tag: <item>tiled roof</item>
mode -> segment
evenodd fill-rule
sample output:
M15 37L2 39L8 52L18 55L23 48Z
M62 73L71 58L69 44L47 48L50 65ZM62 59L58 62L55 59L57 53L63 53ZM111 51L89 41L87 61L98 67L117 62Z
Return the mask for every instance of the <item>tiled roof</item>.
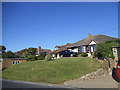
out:
M66 45L56 46L54 47L56 48L60 48L65 47L73 44L71 43L67 43Z
M51 53L52 51L49 49L42 49L43 52L47 52Z
M58 46L54 47L59 49L53 51L53 54L55 52L59 52L67 49L67 46L72 45L72 43L67 43L66 45Z
M117 39L119 38L116 38L104 35L100 34L99 35L91 36L88 37L84 39L72 44L72 45L67 46L67 48L76 47L84 45L90 45L88 44L92 41L94 41L98 44L101 43L112 40Z

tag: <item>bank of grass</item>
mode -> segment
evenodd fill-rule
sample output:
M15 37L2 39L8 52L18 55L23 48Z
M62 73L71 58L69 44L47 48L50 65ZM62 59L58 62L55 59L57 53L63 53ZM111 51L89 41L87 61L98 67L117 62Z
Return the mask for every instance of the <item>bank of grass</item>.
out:
M47 61L49 62L42 60L34 61L22 63L14 65L8 68L3 71L2 76L5 79L20 80L24 81L41 82L48 83L59 84L64 82L65 81L75 79L80 77L88 73L95 71L100 68L100 66L99 62L93 59L89 58L80 58L76 57L78 58L64 58L58 59L51 61Z

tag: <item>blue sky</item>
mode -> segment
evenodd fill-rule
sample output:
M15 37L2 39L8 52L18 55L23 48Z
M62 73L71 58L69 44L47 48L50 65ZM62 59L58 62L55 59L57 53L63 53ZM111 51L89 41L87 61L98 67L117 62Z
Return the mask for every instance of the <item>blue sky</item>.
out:
M82 39L86 38L88 33L90 33L93 35L103 34L109 36L114 37L118 37L118 3L116 2L56 2L58 3L52 2L5 2L1 5L3 5L2 10L2 15L3 17L2 22L3 26L2 24L3 45L5 45L7 49L7 50L16 51L24 49L24 48L35 47L41 46L42 48L49 49L53 50L56 45L63 45L67 43L73 43Z

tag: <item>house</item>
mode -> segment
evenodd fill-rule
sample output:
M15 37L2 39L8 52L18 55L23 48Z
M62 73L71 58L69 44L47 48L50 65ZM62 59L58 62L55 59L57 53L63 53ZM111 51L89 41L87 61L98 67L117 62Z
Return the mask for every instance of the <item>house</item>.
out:
M40 53L50 54L52 51L49 49L43 49L39 46L38 48L31 48L35 50L34 56L35 55L37 56L40 55ZM25 49L15 52L15 56L16 55L20 57L23 57L23 54L30 48L26 49Z
M59 52L65 50L67 50L67 47L70 45L72 45L72 43L67 43L66 45L56 46L55 45L55 50L52 52Z
M72 45L72 43L67 43L66 45L56 46L55 45L55 49L52 53L52 55L55 59L55 57L59 58L60 57L70 57L72 53L73 54L74 53L69 51L71 50L67 50L67 46ZM56 57L56 55L57 55L57 56Z
M53 52L49 49L43 49L39 46L40 47L36 48L36 56L40 55L41 53L50 54Z
M12 65L20 63L27 62L27 59L19 58L3 58L1 62L2 64L2 69L4 69Z
M96 45L102 43L106 42L107 41L118 39L119 38L116 38L104 35L101 34L93 36L90 34L88 34L88 37L84 38L84 39L77 42L70 44L72 45L66 45L68 46L58 48L58 50L62 50L64 47L64 50L68 50L72 52L80 53L85 52L87 53L89 57L93 54L96 49Z
M104 35L101 34L93 36L90 34L89 33L87 38L86 36L86 38L75 43L67 47L67 48L72 50L77 49L78 51L76 52L80 53L85 52L89 55L87 56L91 56L96 49L96 45L102 43L106 42L107 41L118 39L119 38L116 38Z

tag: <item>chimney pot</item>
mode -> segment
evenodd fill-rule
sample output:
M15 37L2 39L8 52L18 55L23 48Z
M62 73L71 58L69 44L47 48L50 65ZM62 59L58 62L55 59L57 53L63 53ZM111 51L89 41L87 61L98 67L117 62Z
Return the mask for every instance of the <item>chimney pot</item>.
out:
M89 32L88 37L92 36Z

